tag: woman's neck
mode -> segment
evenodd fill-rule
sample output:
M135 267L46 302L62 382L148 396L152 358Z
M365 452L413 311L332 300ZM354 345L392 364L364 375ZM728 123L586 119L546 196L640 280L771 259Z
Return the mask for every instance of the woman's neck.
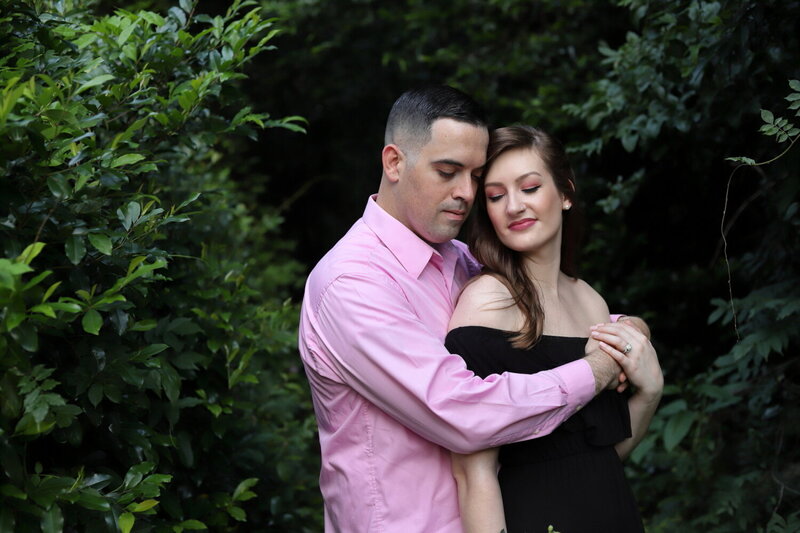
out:
M550 246L550 250L539 250L534 254L526 254L524 263L527 275L534 281L541 294L558 295L558 284L561 272L560 271L561 256L559 243L558 247Z

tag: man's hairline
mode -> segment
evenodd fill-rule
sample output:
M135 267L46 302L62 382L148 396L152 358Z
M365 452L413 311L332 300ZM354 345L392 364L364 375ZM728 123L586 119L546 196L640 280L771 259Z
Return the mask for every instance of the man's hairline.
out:
M433 127L436 122L442 120L449 119L459 123L475 127L489 132L489 128L488 124L458 117L443 115L436 118L429 123L425 129L425 134L424 142L420 141L417 142L414 150L404 147L403 143L397 142L396 135L392 132L392 139L387 139L383 146L393 145L397 146L412 162L416 160L423 147L427 145L431 140L433 135Z

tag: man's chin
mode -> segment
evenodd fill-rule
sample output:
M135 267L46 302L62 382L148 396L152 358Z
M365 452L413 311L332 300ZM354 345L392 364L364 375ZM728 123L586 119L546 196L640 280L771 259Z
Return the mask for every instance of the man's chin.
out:
M444 228L432 235L429 235L427 241L431 244L440 244L455 239L458 235L459 231L461 227L461 223L456 226L452 226Z

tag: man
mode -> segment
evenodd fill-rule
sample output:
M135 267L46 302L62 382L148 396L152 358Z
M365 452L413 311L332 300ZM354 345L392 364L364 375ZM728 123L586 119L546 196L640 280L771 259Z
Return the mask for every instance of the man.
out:
M318 264L308 278L301 315L299 345L309 382L319 427L322 458L320 485L325 502L326 532L457 532L461 530L455 484L450 467L449 450L467 453L548 434L602 389L615 385L620 366L596 348L583 359L537 375L504 374L481 380L468 371L459 355L449 354L442 344L451 314L463 284L480 269L456 236L474 201L477 178L484 164L489 135L482 109L470 97L450 87L435 87L405 92L395 103L389 115L382 157L383 171L378 194L369 199L363 216Z

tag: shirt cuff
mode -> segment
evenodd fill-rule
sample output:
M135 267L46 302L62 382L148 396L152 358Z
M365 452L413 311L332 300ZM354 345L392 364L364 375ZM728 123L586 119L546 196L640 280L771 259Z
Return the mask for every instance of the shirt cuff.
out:
M583 359L580 359L553 369L563 381L566 393L567 405L571 412L575 412L592 400L595 394L596 382L591 367L588 362Z

